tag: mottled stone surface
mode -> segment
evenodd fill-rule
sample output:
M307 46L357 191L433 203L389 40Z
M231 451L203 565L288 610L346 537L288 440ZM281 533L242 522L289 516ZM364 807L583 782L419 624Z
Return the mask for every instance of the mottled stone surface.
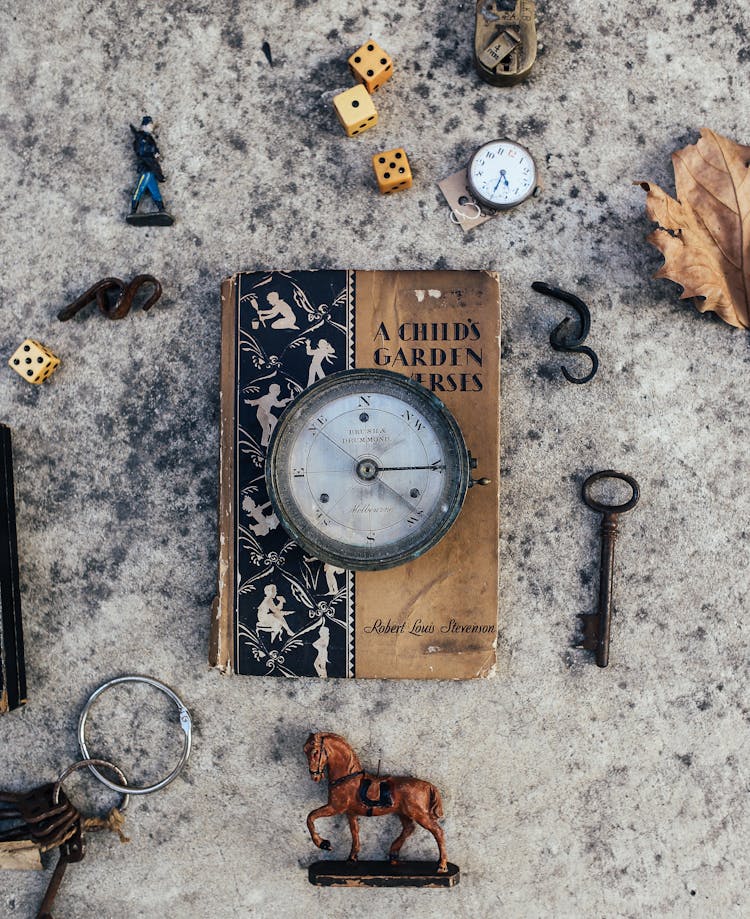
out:
M671 187L669 155L705 125L746 143L750 20L745 4L700 0L641 5L623 2L539 3L541 54L530 81L512 89L490 88L475 76L471 60L473 3L297 2L44 2L4 3L0 39L0 117L3 230L0 242L0 353L9 356L24 336L37 337L63 359L52 381L36 389L0 366L0 417L14 428L20 553L31 702L24 711L0 718L0 786L19 788L48 778L76 757L75 720L87 693L108 677L130 671L153 673L180 689L196 717L195 751L186 772L164 793L132 802L128 847L109 835L92 837L85 862L68 870L56 914L67 917L402 917L701 917L748 916L748 562L747 397L750 366L747 337L679 303L675 285L649 279L661 257L645 244L644 193L630 181L647 178ZM219 282L235 269L328 267L497 269L504 286L502 589L499 676L476 685L288 682L224 678L206 667L209 609L215 582L218 433ZM462 884L452 891L329 891L309 887L304 867L317 857L303 822L325 793L308 779L301 746L311 727L345 733L370 764L430 777L444 792L450 858L462 867ZM435 183L459 166L480 142L506 134L531 147L541 168L545 194L465 237L451 224ZM619 466L641 480L643 501L623 524L618 556L612 665L603 673L571 645L577 613L592 609L596 590L597 518L578 500L579 483L591 470ZM146 778L165 766L179 741L156 718L168 708L135 689L142 735L134 740L122 696L98 714L92 736L135 777ZM575 387L562 381L547 335L565 311L528 287L534 278L556 282L590 301L601 371L591 386ZM148 111L158 122L174 228L138 230L123 222L135 176L127 125ZM350 84L345 57L370 33L393 55L397 73L376 97L381 123L357 139L344 138L329 101ZM166 295L147 317L138 310L118 324L89 311L63 326L54 313L99 277L145 272L161 277ZM369 159L375 151L404 145L416 176L413 190L384 199L376 193ZM32 917L48 875L17 873L0 878L0 915ZM364 822L364 855L379 857L398 827L387 820ZM341 821L329 828L338 856L347 854L348 831ZM420 831L404 852L428 857L433 841Z

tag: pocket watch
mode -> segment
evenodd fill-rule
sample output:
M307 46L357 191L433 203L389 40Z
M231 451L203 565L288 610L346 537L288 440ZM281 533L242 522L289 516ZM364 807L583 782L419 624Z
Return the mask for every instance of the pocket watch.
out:
M509 209L521 203L534 194L537 189L537 172L535 163L530 152L518 143L505 139L499 139L485 143L476 150L468 164L466 172L467 189L480 204L494 211Z
M269 444L265 473L268 493L278 519L290 535L308 553L325 562L345 569L372 570L392 567L422 555L444 536L460 512L476 463L468 451L459 426L444 404L426 388L391 370L365 369L333 372L301 393L282 413Z

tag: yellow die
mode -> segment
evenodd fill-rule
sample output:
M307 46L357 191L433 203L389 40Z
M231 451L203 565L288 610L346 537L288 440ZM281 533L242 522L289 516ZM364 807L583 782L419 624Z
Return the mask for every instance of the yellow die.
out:
M391 57L376 43L371 39L349 57L348 62L351 71L356 80L364 85L370 94L374 92L392 76L393 70Z
M348 136L354 136L374 126L377 122L377 111L366 89L361 85L357 85L333 97L333 104L337 115Z
M39 384L45 381L59 366L60 360L50 351L38 342L31 339L26 339L17 350L9 361L9 365L27 381L35 384Z
M412 175L407 157L402 147L392 150L377 154L373 158L373 165L380 192L386 194L394 191L408 189L412 184Z

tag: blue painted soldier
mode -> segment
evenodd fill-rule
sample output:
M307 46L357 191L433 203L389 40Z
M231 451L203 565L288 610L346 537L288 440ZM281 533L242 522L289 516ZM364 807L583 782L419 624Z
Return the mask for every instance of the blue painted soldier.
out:
M140 128L136 129L131 123L130 128L133 134L133 148L136 155L140 175L131 200L131 210L126 222L136 225L170 225L175 221L166 211L158 184L166 180L159 161L160 155L154 134L154 124L151 117L145 116L141 122ZM138 208L145 193L150 195L157 208L156 212L138 214Z

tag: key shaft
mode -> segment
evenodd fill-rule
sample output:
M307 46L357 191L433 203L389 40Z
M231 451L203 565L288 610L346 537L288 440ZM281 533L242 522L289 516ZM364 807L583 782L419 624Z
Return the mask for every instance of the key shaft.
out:
M599 599L597 611L598 619L598 632L596 648L596 662L599 667L607 667L609 662L609 654L613 598L614 570L614 558L615 548L618 532L618 514L607 513L603 516L600 534L601 535Z

